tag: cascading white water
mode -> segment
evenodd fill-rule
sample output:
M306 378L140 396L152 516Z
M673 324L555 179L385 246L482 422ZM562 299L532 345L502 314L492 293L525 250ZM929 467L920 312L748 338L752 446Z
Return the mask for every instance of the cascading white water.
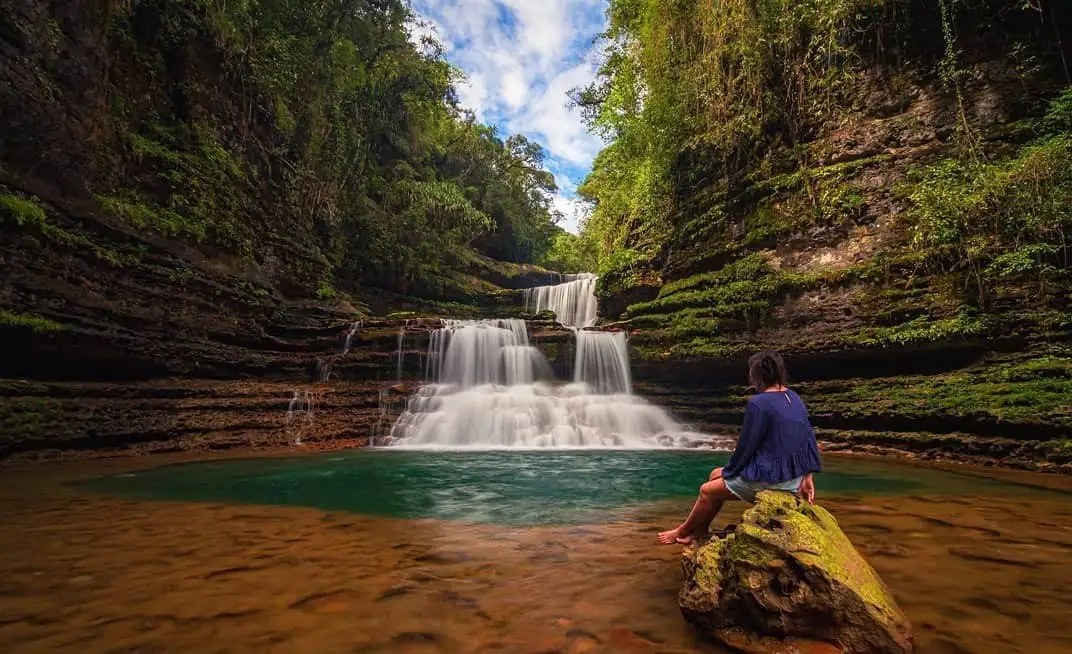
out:
M574 381L585 384L596 392L603 394L632 394L631 375L627 342L624 332L612 333L576 331L576 352L574 368Z
M526 311L533 313L549 310L555 313L557 321L566 327L583 328L594 326L597 318L598 303L594 293L597 276L588 272L575 275L564 275L565 282L557 285L528 288L523 293Z
M602 447L645 448L686 445L703 437L688 433L664 411L631 394L627 345L623 334L578 331L575 381L568 384L548 384L554 373L540 350L530 346L523 320L492 320L488 321L449 321L431 337L426 371L435 382L420 388L392 429L389 441L398 447L477 448Z
M302 434L314 424L315 396L308 391L301 391L295 390L289 403L286 418L286 430L292 436L295 445L302 445Z
M345 337L345 341L341 353L342 355L346 355L351 350L352 340L355 335L363 326L363 321L358 320L352 323Z

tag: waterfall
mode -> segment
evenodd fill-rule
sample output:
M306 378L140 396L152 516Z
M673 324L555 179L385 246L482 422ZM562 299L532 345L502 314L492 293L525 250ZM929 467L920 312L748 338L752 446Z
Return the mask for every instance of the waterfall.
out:
M564 275L565 283L549 286L543 286L527 289L523 293L526 311L532 313L538 313L545 310L550 310L555 313L558 322L567 327L584 328L593 326L596 322L598 305L594 292L597 276L590 273L573 275Z
M295 390L289 403L286 418L286 430L289 435L294 437L294 445L302 445L302 434L314 425L314 411L316 403L315 397L311 392Z
M317 383L326 383L330 378L333 373L332 369L333 363L330 359L322 358L318 358L315 365L314 375Z
M471 448L603 447L648 448L688 444L701 438L687 432L663 410L632 394L625 334L576 331L577 345L575 381L564 384L552 384L553 372L543 353L530 345L525 323L520 320L486 320L482 321L445 321L443 327L431 335L426 364L427 383L412 397L386 439L391 445L412 447Z
M405 336L408 325L408 321L399 332L397 343L397 353L396 382L400 382L402 377Z
M574 369L574 381L588 385L598 393L619 393L630 394L632 389L627 340L624 333L610 333L578 331L576 335L577 342Z
M342 348L341 355L347 355L351 348L352 340L357 331L361 329L364 322L359 320L352 323L346 335L343 350Z

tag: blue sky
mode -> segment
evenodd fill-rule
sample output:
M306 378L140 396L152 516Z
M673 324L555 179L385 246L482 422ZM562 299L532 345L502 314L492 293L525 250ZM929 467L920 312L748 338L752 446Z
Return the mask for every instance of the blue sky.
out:
M583 180L602 145L598 138L586 132L577 112L568 108L567 90L590 83L596 71L594 39L605 29L604 0L414 0L413 8L425 18L427 24L413 28L416 34L430 34L443 44L446 59L466 73L468 80L457 88L462 105L476 112L480 120L497 126L503 137L518 132L541 144L547 153L546 164L560 187L555 206L567 216L561 226L576 233L580 207L575 200L575 187Z

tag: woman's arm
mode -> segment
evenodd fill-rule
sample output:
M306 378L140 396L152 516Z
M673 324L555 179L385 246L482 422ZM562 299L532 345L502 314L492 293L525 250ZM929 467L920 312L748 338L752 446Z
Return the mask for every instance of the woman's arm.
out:
M766 417L764 413L755 402L750 401L747 407L741 432L730 460L722 470L722 478L732 478L740 475L743 468L751 459L761 444L766 428Z

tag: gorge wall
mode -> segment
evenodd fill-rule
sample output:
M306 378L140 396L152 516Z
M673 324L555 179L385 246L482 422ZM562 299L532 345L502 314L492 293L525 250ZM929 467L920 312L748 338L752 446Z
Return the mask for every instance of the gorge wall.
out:
M377 418L380 381L395 378L395 335L413 312L464 317L521 310L518 289L548 280L548 272L526 263L555 235L547 197L515 189L554 189L538 148L519 137L504 141L460 112L453 100L451 71L435 52L412 42L406 24L409 14L401 2L235 3L220 2L3 0L0 4L0 386L0 456L59 448L106 449L138 444L159 449L290 441L285 420L293 389L316 391L319 435L325 438L364 437ZM374 314L394 318L368 322L327 390L306 386L321 379L323 362L337 358L351 324Z
M809 8L787 3L654 4L638 11L625 2L611 2L611 41L600 81L575 95L596 128L614 136L582 189L597 206L584 234L603 250L601 309L603 317L632 332L638 380L700 424L740 423L747 354L766 347L782 351L829 448L900 450L924 456L971 456L996 462L1066 469L1072 460L1072 281L1068 235L1072 227L1072 133L1069 65L1072 17L1061 3L1045 2L1030 7L1002 1L888 0L884 2L835 2Z

